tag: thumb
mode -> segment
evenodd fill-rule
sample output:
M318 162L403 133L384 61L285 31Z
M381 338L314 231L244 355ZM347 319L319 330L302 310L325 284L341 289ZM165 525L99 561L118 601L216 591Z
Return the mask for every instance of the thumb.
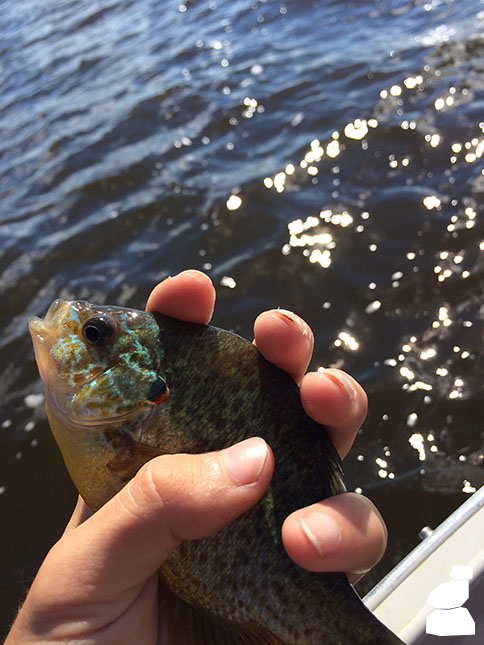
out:
M200 539L215 533L248 509L260 498L268 486L273 470L273 454L262 438L251 438L221 451L196 455L189 454L163 455L148 462L120 492L84 523L66 533L50 552L37 578L49 580L53 574L41 577L43 567L54 567L61 571L67 567L71 575L62 579L63 593L78 602L105 603L145 582L174 550L182 540ZM48 587L42 591L50 595ZM59 594L58 584L55 593Z

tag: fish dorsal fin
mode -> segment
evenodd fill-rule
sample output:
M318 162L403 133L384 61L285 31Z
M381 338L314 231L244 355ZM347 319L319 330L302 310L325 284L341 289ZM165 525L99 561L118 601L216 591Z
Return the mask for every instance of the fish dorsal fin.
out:
M203 609L187 603L173 594L160 579L160 619L162 623L159 645L286 645L286 643L263 627L254 623L233 623L218 617Z

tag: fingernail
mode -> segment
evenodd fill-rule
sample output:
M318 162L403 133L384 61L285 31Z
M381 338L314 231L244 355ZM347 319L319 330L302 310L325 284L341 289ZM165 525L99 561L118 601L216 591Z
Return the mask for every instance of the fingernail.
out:
M257 481L263 469L268 453L268 447L265 441L259 437L255 437L243 441L228 448L223 451L224 458L227 469L235 481L240 485L246 485Z
M303 531L318 553L323 557L336 551L341 542L342 536L341 529L332 518L321 513L313 513L303 518L300 518L299 521Z
M357 396L357 391L352 381L344 373L339 370L328 368L321 371L333 381L333 382L344 390L348 397L350 402L354 401Z
M283 322L288 323L292 326L296 326L307 340L311 342L312 336L310 330L307 324L300 318L292 312L284 309L279 308L273 312L275 312Z
M280 308L273 311L286 319L285 322L289 321L297 326L302 330L306 328L302 320L291 311Z
M201 271L194 269L188 269L181 271L178 275L178 276L185 275L192 275L192 276L205 278L211 282L209 277L204 273Z

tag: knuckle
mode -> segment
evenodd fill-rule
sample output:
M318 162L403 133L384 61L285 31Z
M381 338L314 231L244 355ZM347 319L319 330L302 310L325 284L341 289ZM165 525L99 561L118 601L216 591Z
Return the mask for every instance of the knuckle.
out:
M170 488L173 488L173 479L170 475L171 468L164 468L165 464L161 465L159 458L149 461L141 468L137 476L138 480L137 485L141 490L143 495L147 500L152 503L165 505L167 500L171 499Z

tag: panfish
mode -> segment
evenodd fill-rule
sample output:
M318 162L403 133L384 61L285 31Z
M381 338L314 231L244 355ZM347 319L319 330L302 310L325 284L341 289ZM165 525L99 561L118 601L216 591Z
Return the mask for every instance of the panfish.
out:
M110 306L97 306L84 301L55 300L43 320L34 317L29 322L37 363L45 388L48 420L73 482L89 507L95 512L124 486L143 464L156 455L181 452L197 453L219 450L251 436L262 436L272 448L276 468L270 484L261 500L240 517L210 538L182 543L160 569L161 578L188 611L193 623L191 643L204 644L301 645L394 644L402 642L366 609L343 573L314 573L302 569L287 556L281 540L281 527L286 517L295 510L345 491L340 459L324 428L308 417L301 406L298 387L286 373L264 359L253 344L235 334L209 325L185 323L163 315Z

